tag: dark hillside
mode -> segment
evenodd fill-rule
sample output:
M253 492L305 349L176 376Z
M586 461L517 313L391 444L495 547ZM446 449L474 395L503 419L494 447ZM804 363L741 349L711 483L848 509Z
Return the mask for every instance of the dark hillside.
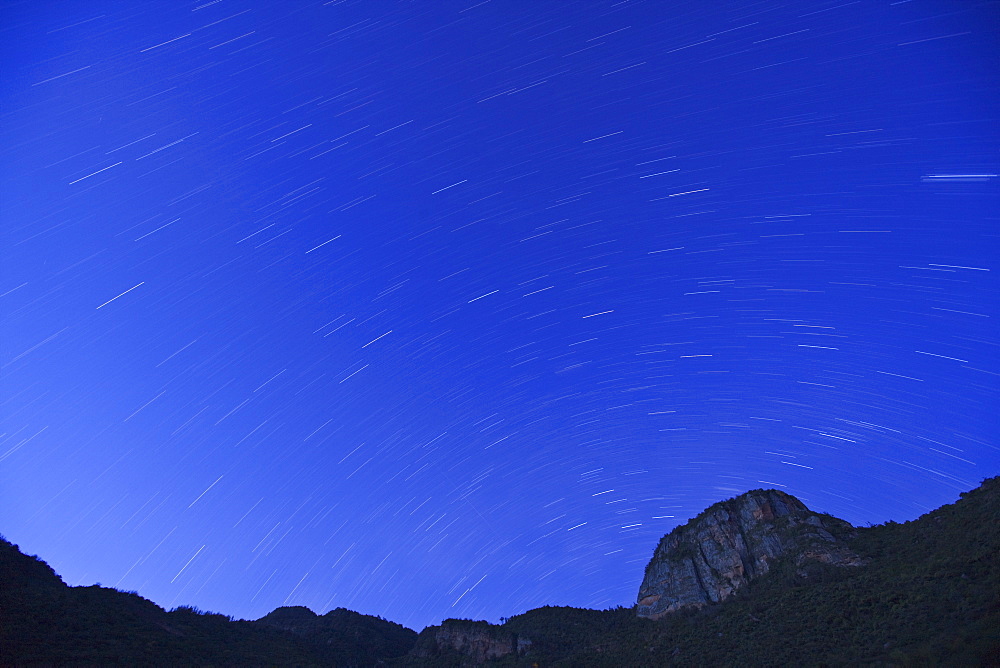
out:
M102 587L67 587L44 561L22 554L16 546L0 538L0 664L73 664L242 665L307 665L374 666L379 660L406 653L413 644L417 633L384 620L340 609L316 619L305 634L269 623L272 614L257 622L233 621L229 617L182 606L170 612L135 594Z
M870 562L866 566L848 569L816 563L804 569L786 560L727 601L697 610L681 610L656 621L636 618L632 608L601 611L546 607L511 618L501 627L533 642L527 651L495 662L500 666L665 666L874 665L923 666L940 665L987 666L1000 665L1000 514L1000 478L992 478L959 499L912 522L861 528L849 546ZM409 657L399 665L445 665L447 652L433 659ZM422 643L432 636L434 627L421 633ZM461 657L451 656L452 665L465 665Z
M321 616L303 607L280 608L254 623L184 607L168 612L138 595L101 587L67 587L48 565L0 538L0 665L47 664L434 666L669 666L868 665L881 666L1000 666L1000 478L992 478L952 503L905 524L890 523L861 529L847 543L867 564L847 569L819 562L797 563L791 556L775 561L770 570L720 603L669 613L659 620L638 618L633 607L602 611L548 606L509 618L502 626L468 620L447 620L418 634L385 620L339 608Z

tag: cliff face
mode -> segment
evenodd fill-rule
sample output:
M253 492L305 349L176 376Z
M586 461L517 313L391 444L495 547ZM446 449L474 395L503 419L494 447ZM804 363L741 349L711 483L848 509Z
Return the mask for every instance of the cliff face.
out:
M426 659L454 652L470 657L472 663L480 663L488 660L525 652L531 646L531 641L516 634L493 626L485 622L478 622L466 620L446 620L439 626L428 627L421 632L415 649L411 652L413 656Z
M655 619L684 607L705 605L723 600L755 578L768 572L774 560L789 555L798 567L812 561L838 565L862 565L862 559L847 547L844 540L854 535L854 528L846 521L814 513L795 497L776 490L753 490L733 499L715 504L685 525L674 529L660 541L648 566L638 595L637 616Z

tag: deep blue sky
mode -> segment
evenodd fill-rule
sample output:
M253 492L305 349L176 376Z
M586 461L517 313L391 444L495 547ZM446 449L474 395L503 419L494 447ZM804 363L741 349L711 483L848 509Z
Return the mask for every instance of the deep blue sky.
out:
M998 308L998 10L991 2L663 2L619 1L45 2L3 4L2 161L0 533L47 560L72 585L96 582L138 592L166 607L187 604L253 619L280 605L355 609L419 629L449 616L496 619L542 605L630 606L657 539L711 503L757 487L778 487L854 524L911 519L1000 472Z

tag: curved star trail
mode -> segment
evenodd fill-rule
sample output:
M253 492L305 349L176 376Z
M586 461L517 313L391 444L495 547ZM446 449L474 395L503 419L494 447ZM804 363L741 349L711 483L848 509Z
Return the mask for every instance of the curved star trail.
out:
M419 629L448 617L497 619L543 605L630 606L657 539L711 503L753 488L778 487L853 523L911 519L1000 472L997 327L998 79L994 5L930 2L736 2L699 6L644 2L215 2L23 2L4 9L2 354L3 422L0 439L0 531L76 583L132 589L168 608L186 603L251 619L281 605L355 609Z

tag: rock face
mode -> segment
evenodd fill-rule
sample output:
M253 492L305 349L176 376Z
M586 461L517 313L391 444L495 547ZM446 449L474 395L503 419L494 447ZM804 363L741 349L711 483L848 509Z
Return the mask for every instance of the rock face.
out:
M676 528L661 539L648 566L638 595L637 616L655 619L685 607L698 607L723 600L755 578L767 573L776 559L790 555L797 567L802 567L811 561L844 566L863 565L863 560L846 546L844 540L854 536L854 528L846 521L812 512L797 498L778 490L754 490L732 499L713 505L685 525Z
M440 655L455 652L469 657L472 663L481 663L488 660L525 652L531 646L531 641L516 634L493 626L485 622L448 619L439 626L428 627L421 632L415 648L410 654L422 658L432 658Z

